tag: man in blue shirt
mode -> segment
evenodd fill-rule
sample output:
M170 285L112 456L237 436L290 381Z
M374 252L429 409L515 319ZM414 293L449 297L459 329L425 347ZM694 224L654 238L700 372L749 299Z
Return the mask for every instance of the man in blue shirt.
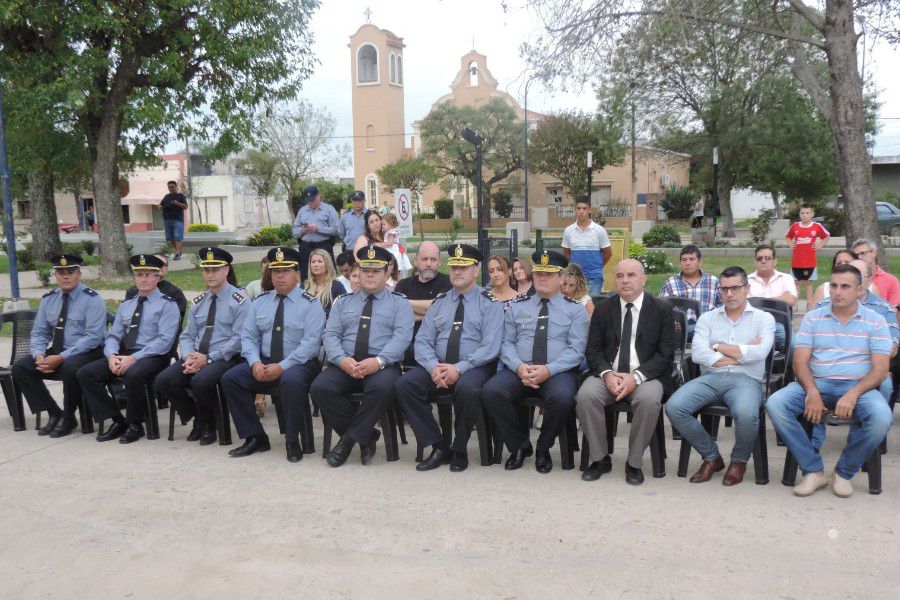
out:
M365 233L365 194L361 191L356 190L350 195L351 205L351 210L347 211L341 215L338 226L338 234L342 242L343 251L352 250L358 238Z
M566 257L571 262L578 264L582 268L588 283L588 295L595 296L601 294L603 287L603 267L610 259L612 254L611 245L607 231L600 225L591 219L591 204L589 196L584 195L577 198L575 205L576 222L568 226L564 231L562 242Z
M339 219L335 208L327 203L323 203L319 195L319 189L315 186L308 186L303 193L306 203L299 210L292 229L293 234L299 241L299 251L300 255L299 264L301 283L308 278L308 264L311 251L318 248L326 250L331 258L333 264L334 258L333 252L334 238L338 235L339 227Z

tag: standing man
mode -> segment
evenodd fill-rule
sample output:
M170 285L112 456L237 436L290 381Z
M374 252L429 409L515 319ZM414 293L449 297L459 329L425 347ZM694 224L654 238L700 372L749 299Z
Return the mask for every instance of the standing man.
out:
M326 358L330 364L313 383L310 392L314 402L321 410L325 424L342 436L326 458L329 466L338 467L345 463L354 445L360 444L362 465L370 464L374 456L379 433L373 427L394 401L394 386L400 375L400 362L412 339L413 317L411 305L403 295L386 289L387 271L392 254L382 247L370 245L359 249L356 255L360 273L360 290L334 300L323 336ZM355 408L348 395L355 392L363 392L365 397L360 406Z
M141 421L145 418L146 386L169 364L180 322L178 308L173 299L161 293L157 286L163 261L152 255L135 255L130 258L134 283L139 292L137 297L122 302L107 336L104 348L105 357L94 361L79 369L77 376L96 422L111 418L113 422L107 430L96 437L99 443L122 437L119 442L125 444L135 442L146 434ZM106 387L109 382L118 377L123 378L127 397L127 411L123 418L115 398L110 397Z
M877 244L871 240L865 239L860 239L853 243L852 250L857 253L859 258L867 263L873 272L872 281L880 296L893 307L900 307L900 283L896 277L882 269L877 263Z
M241 329L251 303L245 294L228 280L233 256L222 248L206 247L199 251L199 264L208 289L192 301L186 327L180 337L179 346L181 359L170 365L156 378L155 387L157 393L170 401L177 410L183 422L193 418L193 426L187 441L199 441L200 445L209 445L216 441L215 411L218 400L216 388L225 372L241 362ZM193 399L186 393L189 386Z
M618 262L615 271L617 293L595 307L590 326L586 354L591 374L583 383L576 397L576 410L589 446L591 463L582 475L584 481L593 481L611 470L606 427L606 407L623 400L631 402L633 413L625 471L627 484L638 485L643 484L642 457L654 434L659 417L663 394L672 390L671 376L674 352L674 323L671 306L665 301L644 293L646 277L642 264L632 258Z
M575 206L576 222L566 227L563 235L562 244L567 259L581 266L588 283L588 295L596 296L602 293L603 285L603 267L609 260L612 254L611 245L606 229L591 219L591 204L589 196L585 195L577 198Z
M365 196L364 192L356 190L350 195L351 209L343 213L339 219L338 228L338 235L342 242L344 252L352 250L357 239L364 234L365 228Z
M700 367L701 375L678 389L666 403L666 412L672 424L703 458L702 466L690 479L691 483L709 482L713 474L726 468L716 443L694 415L704 407L717 402L724 403L729 409L734 420L735 441L729 465L722 482L726 487L741 483L758 436L760 407L763 399L762 383L765 379L765 362L774 342L775 322L772 315L748 303L748 277L741 267L728 267L720 275L720 290L724 299L724 306L705 313L698 318L692 345L692 361Z
M794 495L808 496L829 483L822 458L798 419L801 415L815 425L821 422L827 410L833 411L840 418L852 418L846 445L831 477L833 492L840 497L849 497L853 491L851 480L885 438L892 422L892 414L887 402L877 389L887 376L892 348L890 333L882 317L858 302L862 280L860 271L852 265L839 265L832 271L829 281L831 304L807 312L796 337L793 366L796 380L770 396L766 403L766 409L776 430L799 465L804 477L793 488Z
M399 281L395 290L405 296L411 304L415 320L413 335L413 343L425 314L439 294L447 293L453 287L448 275L438 272L441 265L440 250L436 243L424 240L417 248L414 264L416 268L416 273ZM408 364L415 364L413 353L413 344L411 344L403 361Z
M93 290L80 283L82 257L65 253L51 259L58 287L44 295L40 303L31 334L31 354L17 360L12 367L12 374L15 385L21 390L33 414L47 410L49 417L47 423L38 431L38 435L56 438L66 436L77 427L75 412L82 401L82 391L76 376L78 368L103 357L103 341L106 334L106 308L103 299ZM63 381L64 407L62 411L50 394L43 380Z
M271 448L270 441L261 424L255 405L254 394L278 392L285 423L286 455L289 462L298 463L303 456L299 440L304 415L309 409L308 396L310 385L321 369L318 357L325 320L324 310L318 300L299 287L299 253L290 248L277 247L268 251L269 267L274 289L259 296L251 303L241 330L241 354L245 360L225 373L220 382L239 436L246 441L243 445L228 452L231 457L245 457Z
M415 341L415 357L418 365L403 375L395 386L398 399L408 417L420 447L432 446L432 454L415 468L419 471L432 470L450 461L450 471L459 472L468 467L467 446L471 431L481 410L480 397L481 388L496 371L496 363L502 339L504 305L475 283L483 256L476 247L457 243L448 250L453 290L438 295L427 312ZM447 444L433 416L429 397L441 391L452 393L456 418L452 446Z
M162 264L159 275L157 287L163 294L175 300L179 310L182 320L187 309L187 300L182 290L177 286L166 279L168 264L168 258L163 254L156 254L154 255ZM126 290L125 300L129 300L137 296L139 292L137 286L132 286Z
M319 248L324 248L334 262L333 248L334 244L334 237L338 235L339 218L334 207L321 201L318 188L314 186L308 186L303 193L306 202L299 210L292 230L294 237L299 240L299 248L300 258L299 263L301 282L307 278L309 257L312 250Z
M681 249L680 256L680 273L668 277L661 288L660 297L673 296L689 298L696 300L700 303L701 314L723 304L719 289L719 283L717 278L702 271L702 256L699 247L693 244L688 244ZM692 332L698 316L692 310L688 310L686 315L690 332Z
M587 313L579 302L569 299L561 293L563 268L568 267L568 259L552 250L532 254L535 295L520 299L510 304L504 318L504 331L500 357L505 367L484 385L481 401L495 422L510 454L504 469L514 470L522 467L525 459L533 453L528 426L517 411L516 401L528 396L538 396L544 416L537 444L535 467L539 473L549 473L553 465L549 450L572 414L577 386L577 370L584 353L588 329Z
M827 241L830 235L823 225L812 221L815 213L813 207L807 203L803 203L800 208L799 213L800 221L791 225L786 235L787 241L792 249L792 256L791 267L799 289L805 288L806 292L807 311L812 310L813 286L811 280L817 265L817 252Z
M184 235L184 212L188 207L187 200L184 194L177 192L177 181L167 181L168 192L164 197L160 203L163 214L165 239L172 244L175 250L174 260L180 260L182 251L182 242Z

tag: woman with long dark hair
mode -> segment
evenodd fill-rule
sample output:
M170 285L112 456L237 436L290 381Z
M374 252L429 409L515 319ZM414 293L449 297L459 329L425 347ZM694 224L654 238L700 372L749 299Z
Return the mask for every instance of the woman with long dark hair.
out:
M353 254L355 257L358 250L371 244L383 245L384 241L384 237L382 231L382 219L380 214L376 210L368 209L364 216L365 227L363 235L359 237L354 245Z
M858 255L853 250L847 249L841 249L835 253L832 262L831 270L833 271L838 265L848 264L852 261L858 259ZM817 287L814 293L813 300L813 305L807 308L807 311L812 310L818 302L824 298L830 297L830 291L829 282L827 281Z

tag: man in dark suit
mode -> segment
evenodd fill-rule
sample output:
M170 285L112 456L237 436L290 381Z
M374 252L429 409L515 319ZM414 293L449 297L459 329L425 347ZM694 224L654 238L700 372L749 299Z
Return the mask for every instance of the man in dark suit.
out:
M644 293L646 277L642 264L634 259L625 259L615 267L615 281L618 293L603 301L595 308L590 325L586 353L591 375L585 380L576 396L576 410L589 446L591 463L581 477L586 481L593 481L611 470L611 460L608 453L605 407L622 400L631 401L633 412L626 469L626 481L633 485L640 485L644 479L641 467L643 454L652 439L659 416L663 394L672 392L671 374L674 350L674 333L672 309L667 302Z

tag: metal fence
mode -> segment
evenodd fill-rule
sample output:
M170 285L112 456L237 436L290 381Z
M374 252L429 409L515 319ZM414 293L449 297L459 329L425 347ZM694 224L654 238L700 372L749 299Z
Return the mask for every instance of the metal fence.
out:
M497 219L506 218L510 220L525 220L525 211L524 206L514 206L509 216L510 217L504 217L498 214L495 210L491 209L491 219ZM473 206L468 209L469 217L471 219L477 219L477 208Z

